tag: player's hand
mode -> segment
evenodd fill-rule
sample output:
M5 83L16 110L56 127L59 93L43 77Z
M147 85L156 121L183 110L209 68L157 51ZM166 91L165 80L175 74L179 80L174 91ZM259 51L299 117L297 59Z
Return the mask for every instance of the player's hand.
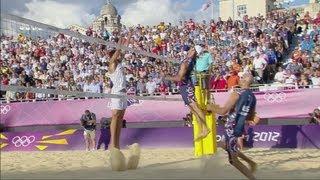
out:
M190 58L194 58L196 54L196 50L193 48L191 48L188 52L187 57Z
M254 119L252 119L248 121L247 122L248 125L253 126L257 125L259 123L260 119L260 118L255 111L253 118Z
M218 110L219 106L220 105L214 104L208 104L207 106L207 110L209 110L215 112L217 108Z

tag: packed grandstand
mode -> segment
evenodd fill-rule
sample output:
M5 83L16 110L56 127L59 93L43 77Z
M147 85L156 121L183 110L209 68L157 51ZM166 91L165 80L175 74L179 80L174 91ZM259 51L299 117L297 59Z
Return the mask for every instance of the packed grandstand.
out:
M155 26L147 26L139 25L132 27L124 27L120 31L108 32L95 32L89 27L85 35L102 38L106 41L115 41L121 36L126 36L130 30L134 33L129 47L154 53L166 57L166 61L148 57L129 52L125 54L123 64L125 68L127 83L127 93L134 95L152 95L178 93L179 83L162 80L160 72L175 74L178 69L180 61L186 57L186 50L193 45L201 45L206 50L198 57L212 63L210 69L210 89L214 91L225 91L237 87L241 73L250 72L255 76L255 85L270 84L290 85L302 88L320 88L320 11L315 18L307 14L301 18L294 9L289 11L269 12L266 17L250 17L246 16L240 21L226 20L196 22L192 20L182 21L177 25L162 22ZM16 85L30 87L101 93L109 93L113 84L108 77L108 53L110 49L100 44L91 44L80 39L60 34L46 38L38 37L29 37L23 34L12 36L1 34L0 80L2 85ZM1 93L1 98L10 101L43 99L57 97L50 95L7 91Z

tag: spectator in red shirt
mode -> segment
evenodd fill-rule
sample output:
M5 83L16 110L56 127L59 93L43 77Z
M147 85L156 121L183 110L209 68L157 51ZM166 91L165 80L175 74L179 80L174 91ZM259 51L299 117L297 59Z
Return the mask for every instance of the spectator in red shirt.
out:
M191 19L190 19L187 24L189 30L195 30L195 24L193 20Z
M211 25L211 32L214 33L216 32L217 27L214 21L215 20L211 20L210 27Z
M161 49L162 55L166 55L167 53L167 44L165 40L162 41L160 47L161 45Z
M155 42L155 44L152 49L152 52L159 55L160 49L160 48Z
M218 90L227 89L227 82L223 76L221 74L217 73L216 76L211 85L211 89Z
M4 85L9 85L9 80L8 75L4 74L2 77L2 79L1 84Z
M35 49L34 54L35 58L39 60L41 56L42 57L46 55L46 51L45 51L44 47L39 47Z
M88 36L92 36L93 35L93 31L91 27L89 27L89 28L86 32L87 37Z
M163 95L166 95L168 92L168 88L162 80L158 88L159 92Z
M316 25L320 25L320 10L317 14L317 16L314 20L313 23Z

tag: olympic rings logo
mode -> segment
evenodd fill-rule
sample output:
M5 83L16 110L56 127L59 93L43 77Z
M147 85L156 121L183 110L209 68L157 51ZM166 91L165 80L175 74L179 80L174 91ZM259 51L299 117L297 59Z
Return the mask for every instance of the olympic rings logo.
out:
M275 103L275 102L279 103L283 102L286 98L286 94L283 92L266 92L264 95L264 99L269 102L271 103Z
M9 105L1 105L0 108L0 114L6 114L11 110L11 106Z
M28 146L35 141L35 136L25 136L19 137L21 136L16 136L12 139L12 143L16 146L14 147L19 147L21 146L26 147Z

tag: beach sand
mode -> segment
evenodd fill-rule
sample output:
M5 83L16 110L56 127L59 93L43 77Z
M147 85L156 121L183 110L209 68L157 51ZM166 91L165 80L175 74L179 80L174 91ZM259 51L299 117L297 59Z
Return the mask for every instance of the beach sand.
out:
M1 179L11 178L36 179L45 179L49 178L62 179L87 179L97 178L112 179L144 179L157 178L162 179L166 178L185 179L245 179L245 177L229 164L227 160L227 154L221 149L219 149L217 155L207 160L194 158L192 148L185 148L177 149L169 148L165 149L142 149L140 163L138 169L119 172L111 171L109 160L109 152L100 150L91 152L79 151L75 151L51 152L47 151L39 152L1 152ZM258 170L255 175L259 179L277 179L281 178L292 179L318 179L320 176L320 151L316 149L250 149L243 152L258 163ZM123 150L126 157L128 156L128 150Z

